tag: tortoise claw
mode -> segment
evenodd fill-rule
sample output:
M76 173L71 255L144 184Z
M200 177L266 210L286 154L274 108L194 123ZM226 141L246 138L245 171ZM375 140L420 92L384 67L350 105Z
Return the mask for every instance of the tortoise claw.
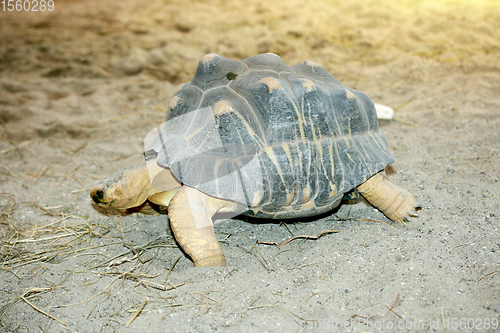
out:
M419 214L415 211L417 210L413 210L409 212L408 215L410 217L414 218L418 218L419 216Z
M416 212L422 209L421 206L417 205L415 208L408 212L406 216L403 217L403 222L411 222L412 218L419 218L419 214Z

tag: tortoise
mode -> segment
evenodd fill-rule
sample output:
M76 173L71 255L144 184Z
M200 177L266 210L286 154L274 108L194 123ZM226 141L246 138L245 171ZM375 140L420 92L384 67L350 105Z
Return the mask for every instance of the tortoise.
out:
M385 137L379 128L374 102L362 92L346 87L319 65L309 60L289 68L278 55L267 53L236 61L214 54L206 54L200 61L192 81L181 85L174 94L169 104L165 126L153 131L145 147L146 165L119 170L95 186L90 196L99 207L124 209L139 206L148 200L161 206L167 207L171 229L179 245L193 261L195 266L224 266L226 262L222 249L214 233L212 219L215 213L243 214L252 217L274 219L296 219L320 215L338 207L345 193L359 192L370 203L393 221L405 221L420 208L412 194L388 181L384 171L386 166L394 162Z

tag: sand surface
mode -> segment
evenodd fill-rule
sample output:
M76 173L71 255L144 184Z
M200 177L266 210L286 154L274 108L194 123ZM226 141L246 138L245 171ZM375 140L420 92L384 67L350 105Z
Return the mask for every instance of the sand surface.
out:
M0 331L27 332L211 332L286 332L293 331L442 332L461 324L464 331L491 332L500 315L500 5L494 1L320 1L194 1L56 1L53 12L0 12L0 320ZM234 219L220 221L214 228L227 256L227 268L195 268L173 240L166 215L133 214L120 217L103 215L92 207L88 190L101 178L122 167L141 163L144 136L162 120L175 87L191 78L201 57L210 51L238 60L263 52L278 53L289 66L309 59L322 65L347 86L363 91L375 101L395 108L395 121L381 123L397 162L391 167L390 180L414 193L423 207L419 217L406 225L390 223L380 212L363 205L344 205L327 216L302 223L257 222ZM339 230L316 239L296 239L282 246L254 245L256 241L284 242L293 235L318 235L323 230Z

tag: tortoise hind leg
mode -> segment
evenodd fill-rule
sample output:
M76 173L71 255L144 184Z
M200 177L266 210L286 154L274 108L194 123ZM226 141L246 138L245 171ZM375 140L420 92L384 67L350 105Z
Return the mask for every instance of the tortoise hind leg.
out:
M171 200L169 205L168 212L171 228L178 243L182 248L186 254L190 256L193 261L195 266L226 266L226 261L222 249L215 235L212 222L212 216L218 212L227 212L236 210L236 204L230 201L211 197L193 188L184 186Z
M370 178L365 182L357 187L357 189L372 205L376 207L391 220L400 222L412 215L414 210L418 210L421 208L418 204L414 196L408 191L397 186L386 179L385 171L381 171Z

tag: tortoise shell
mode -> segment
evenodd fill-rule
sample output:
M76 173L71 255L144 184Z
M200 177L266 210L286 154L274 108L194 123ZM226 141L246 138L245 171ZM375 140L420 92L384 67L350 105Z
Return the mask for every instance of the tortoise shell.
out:
M338 205L343 196L394 161L385 138L379 127L374 103L364 93L344 86L321 66L309 61L289 67L275 54L262 54L239 61L231 60L215 54L208 54L202 58L192 81L181 85L175 93L169 105L166 123L157 129L154 140L146 146L146 154L153 152L158 164L169 169L179 181L212 196L239 202L246 210L246 215L269 218L294 218L317 215L329 211Z

